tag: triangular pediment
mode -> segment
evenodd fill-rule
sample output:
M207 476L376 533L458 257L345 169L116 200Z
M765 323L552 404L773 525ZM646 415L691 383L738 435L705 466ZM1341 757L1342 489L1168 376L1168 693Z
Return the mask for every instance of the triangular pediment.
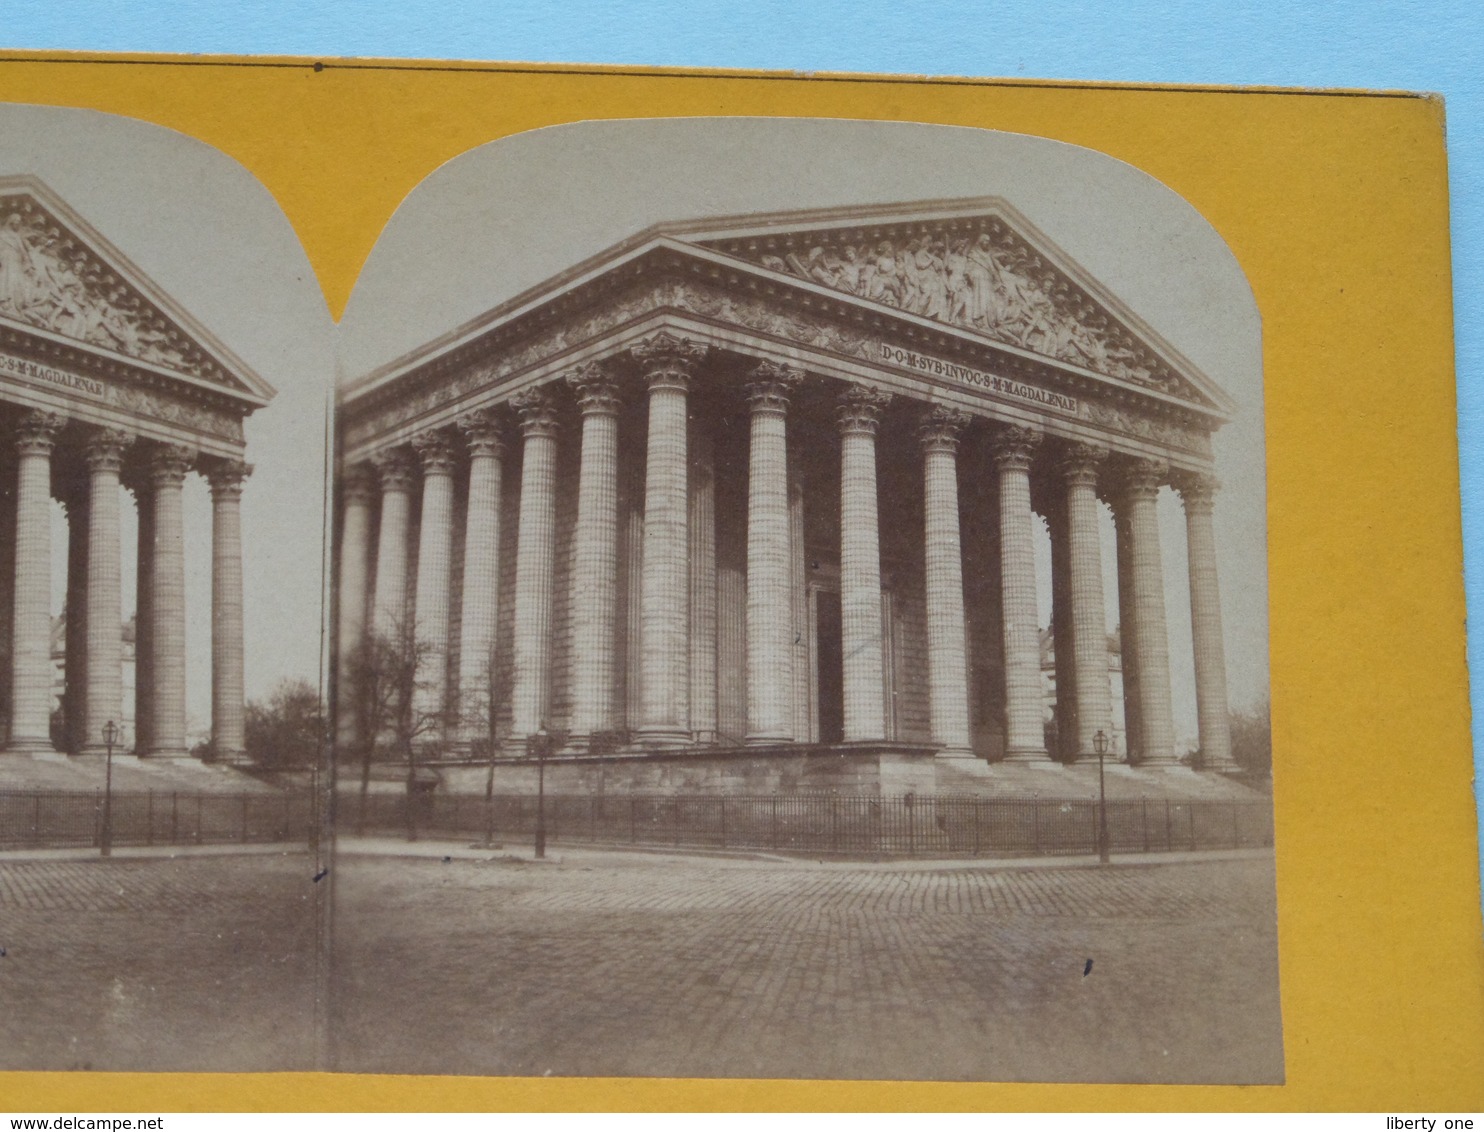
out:
M0 319L108 355L177 374L261 404L274 394L272 388L218 342L54 193L33 177L0 178Z
M1214 384L1004 201L989 199L972 202L930 202L917 206L786 214L674 226L667 235L874 304L950 325L1007 345L1129 385L1154 390L1222 412L1230 401Z

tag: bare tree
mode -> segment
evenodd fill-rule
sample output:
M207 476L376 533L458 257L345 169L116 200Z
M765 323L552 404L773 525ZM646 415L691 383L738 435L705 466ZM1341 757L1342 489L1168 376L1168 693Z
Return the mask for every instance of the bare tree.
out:
M447 701L428 707L428 693L441 683L433 678L432 665L443 661L442 653L416 633L411 621L394 626L389 633L369 633L347 663L348 692L360 746L360 831L363 822L373 762L403 762L407 769L408 818L410 824L419 748L440 740L451 721Z

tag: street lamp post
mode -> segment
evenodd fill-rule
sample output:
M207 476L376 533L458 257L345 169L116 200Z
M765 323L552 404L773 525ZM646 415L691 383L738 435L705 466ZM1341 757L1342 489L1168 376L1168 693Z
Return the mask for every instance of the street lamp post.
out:
M102 735L105 741L105 792L100 840L100 856L106 857L111 856L112 830L111 809L111 773L113 749L121 730L113 720L108 720L102 728Z
M1098 757L1099 775L1099 860L1103 865L1110 862L1110 849L1107 822L1106 799L1104 772L1104 757L1108 748L1108 738L1103 730L1098 730L1094 737L1094 746Z
M545 853L546 833L544 815L544 769L550 737L544 720L536 733L530 736L528 742L538 766L538 804L536 821L534 854L537 859L544 859Z

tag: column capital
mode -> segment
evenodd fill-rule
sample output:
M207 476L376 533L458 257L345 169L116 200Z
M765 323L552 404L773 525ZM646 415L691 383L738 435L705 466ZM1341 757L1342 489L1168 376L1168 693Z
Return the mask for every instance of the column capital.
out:
M565 375L564 380L576 393L579 407L583 415L617 416L621 404L615 381L607 367L601 362L589 362L576 367Z
M495 409L478 409L457 418L456 425L463 434L471 457L488 456L498 458L503 455L505 427L504 421Z
M371 459L384 493L395 492L407 492L411 490L416 475L411 455L404 448L395 448L375 454Z
M122 430L101 428L90 433L84 443L84 453L87 466L90 472L107 472L120 473L124 449L134 441L134 435Z
M1028 470L1037 448L1041 442L1043 434L1038 430L1021 426L1010 426L999 430L994 435L991 442L994 461L1000 470Z
M1222 485L1214 474L1207 472L1177 471L1172 478L1172 486L1178 492L1187 513L1210 513L1214 506L1214 497Z
M1130 460L1121 468L1118 480L1117 495L1126 502L1156 499L1159 490L1169 479L1169 465L1166 461L1148 458L1135 458Z
M938 451L956 453L962 430L970 423L971 415L966 412L945 406L932 406L923 416L918 427L919 441L925 451Z
M838 420L842 434L856 434L875 435L882 413L893 397L889 392L864 385L853 384L839 397Z
M224 459L210 463L205 471L213 501L226 501L240 499L244 482L252 473L253 465L242 460L230 459Z
M456 462L450 436L441 430L434 429L418 434L412 441L412 446L419 456L425 476L451 476Z
M764 360L754 367L749 376L751 380L745 386L749 407L754 414L769 413L782 416L786 413L790 393L804 377L804 371L798 367L790 366L770 360Z
M1062 456L1059 467L1067 486L1078 486L1097 487L1100 469L1109 457L1109 450L1104 446L1079 442L1068 446Z
M35 410L25 412L16 426L15 439L17 451L22 455L38 455L49 456L55 443L56 434L66 424L66 417L61 414Z
M341 480L343 500L347 503L357 503L368 504L374 499L376 490L375 471L363 461L346 467Z
M706 357L709 351L708 344L677 336L665 329L631 347L630 353L640 366L644 377L650 388L677 388L684 392L696 368Z
M183 484L186 475L193 469L196 459L196 453L187 447L170 444L157 444L149 455L149 479L154 488L177 487Z
M531 387L515 395L510 403L519 415L522 432L527 437L555 437L558 430L557 414L552 397L543 387Z

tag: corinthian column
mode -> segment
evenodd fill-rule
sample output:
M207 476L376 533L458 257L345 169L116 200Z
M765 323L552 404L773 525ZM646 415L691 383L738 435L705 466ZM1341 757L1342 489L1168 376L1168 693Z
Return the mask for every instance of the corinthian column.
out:
M415 701L423 742L437 746L444 740L448 694L447 680L450 619L453 472L454 456L448 436L434 430L419 436L413 443L423 468L422 499L414 618L418 672Z
M182 485L194 462L194 453L180 446L160 445L152 454L149 471L154 503L154 536L151 605L152 622L149 665L152 694L151 720L152 732L146 754L158 756L185 756L188 752L186 741L186 685L184 536L182 510Z
M767 360L755 368L747 391L751 413L747 529L746 613L748 723L746 741L757 746L794 740L793 725L792 612L786 418L789 391L802 377L802 371Z
M930 410L918 432L924 453L925 592L929 669L931 739L943 757L972 757L968 708L965 607L963 591L957 472L957 451L960 434L969 421L968 414L941 406Z
M492 741L494 716L498 706L492 702L495 640L498 607L503 441L499 420L491 410L479 410L460 419L459 426L466 436L470 459L465 538L460 632L459 713L462 742Z
M656 746L679 746L690 741L689 704L688 454L687 389L696 365L705 357L707 346L662 331L632 349L649 389L649 415L645 475L644 541L641 611L643 669L641 693L642 713L638 733L644 743Z
M89 474L88 541L86 591L86 685L82 749L91 753L106 749L103 730L107 722L122 723L121 588L122 584L119 497L120 472L123 451L133 437L117 430L98 430L89 437L84 450Z
M65 420L59 415L32 410L22 417L15 436L17 456L14 601L12 627L11 718L7 750L14 752L51 751L50 724L52 690L50 590L51 579L50 485L51 479L51 457L56 435Z
M838 416L841 430L840 589L843 664L844 738L846 742L882 741L885 737L884 676L883 670L881 573L879 544L876 437L881 412L891 399L888 393L857 385L843 396Z
M567 375L567 381L577 393L582 422L576 529L574 535L572 594L572 628L574 644L572 734L581 745L587 745L595 732L613 731L615 725L618 514L618 418L620 402L614 382L602 364L589 362Z
M375 634L384 641L398 641L407 630L407 583L410 498L415 472L411 459L406 450L396 449L379 455L373 459L381 482L381 502L372 626Z
M1075 754L1080 757L1096 754L1095 737L1100 730L1111 743L1112 735L1111 695L1098 516L1097 487L1098 469L1108 452L1092 445L1073 444L1061 466L1066 489L1065 513L1071 636L1070 651L1057 641L1058 682L1066 678L1061 670L1063 658L1069 659L1076 706Z
M515 741L522 741L547 724L550 709L551 679L553 582L555 569L555 479L557 417L549 395L538 389L530 389L517 396L512 403L520 415L524 442L517 539L513 652L512 731Z
M1049 759L1044 739L1038 620L1029 470L1041 433L1030 429L1014 427L1002 430L995 438L994 453L999 479L1000 547L1005 680L1006 758L1015 761L1043 761Z
M1121 496L1127 516L1129 540L1129 588L1135 616L1134 635L1135 668L1137 673L1142 763L1146 765L1170 765L1175 761L1165 597L1156 504L1159 490L1169 470L1163 462L1142 459L1132 462L1124 474Z
M342 485L342 521L339 569L338 678L336 703L338 740L348 751L362 738L354 705L357 691L352 685L359 665L358 654L364 645L368 597L371 509L375 489L373 480L364 464L347 469Z
M224 461L213 466L208 473L213 507L212 641L212 747L215 758L230 762L242 760L245 751L243 580L240 505L244 480L251 474L252 466L240 461Z
M1231 748L1222 621L1212 518L1217 482L1213 476L1190 473L1178 478L1175 486L1183 501L1187 528L1188 560L1200 752L1204 770L1236 770Z

